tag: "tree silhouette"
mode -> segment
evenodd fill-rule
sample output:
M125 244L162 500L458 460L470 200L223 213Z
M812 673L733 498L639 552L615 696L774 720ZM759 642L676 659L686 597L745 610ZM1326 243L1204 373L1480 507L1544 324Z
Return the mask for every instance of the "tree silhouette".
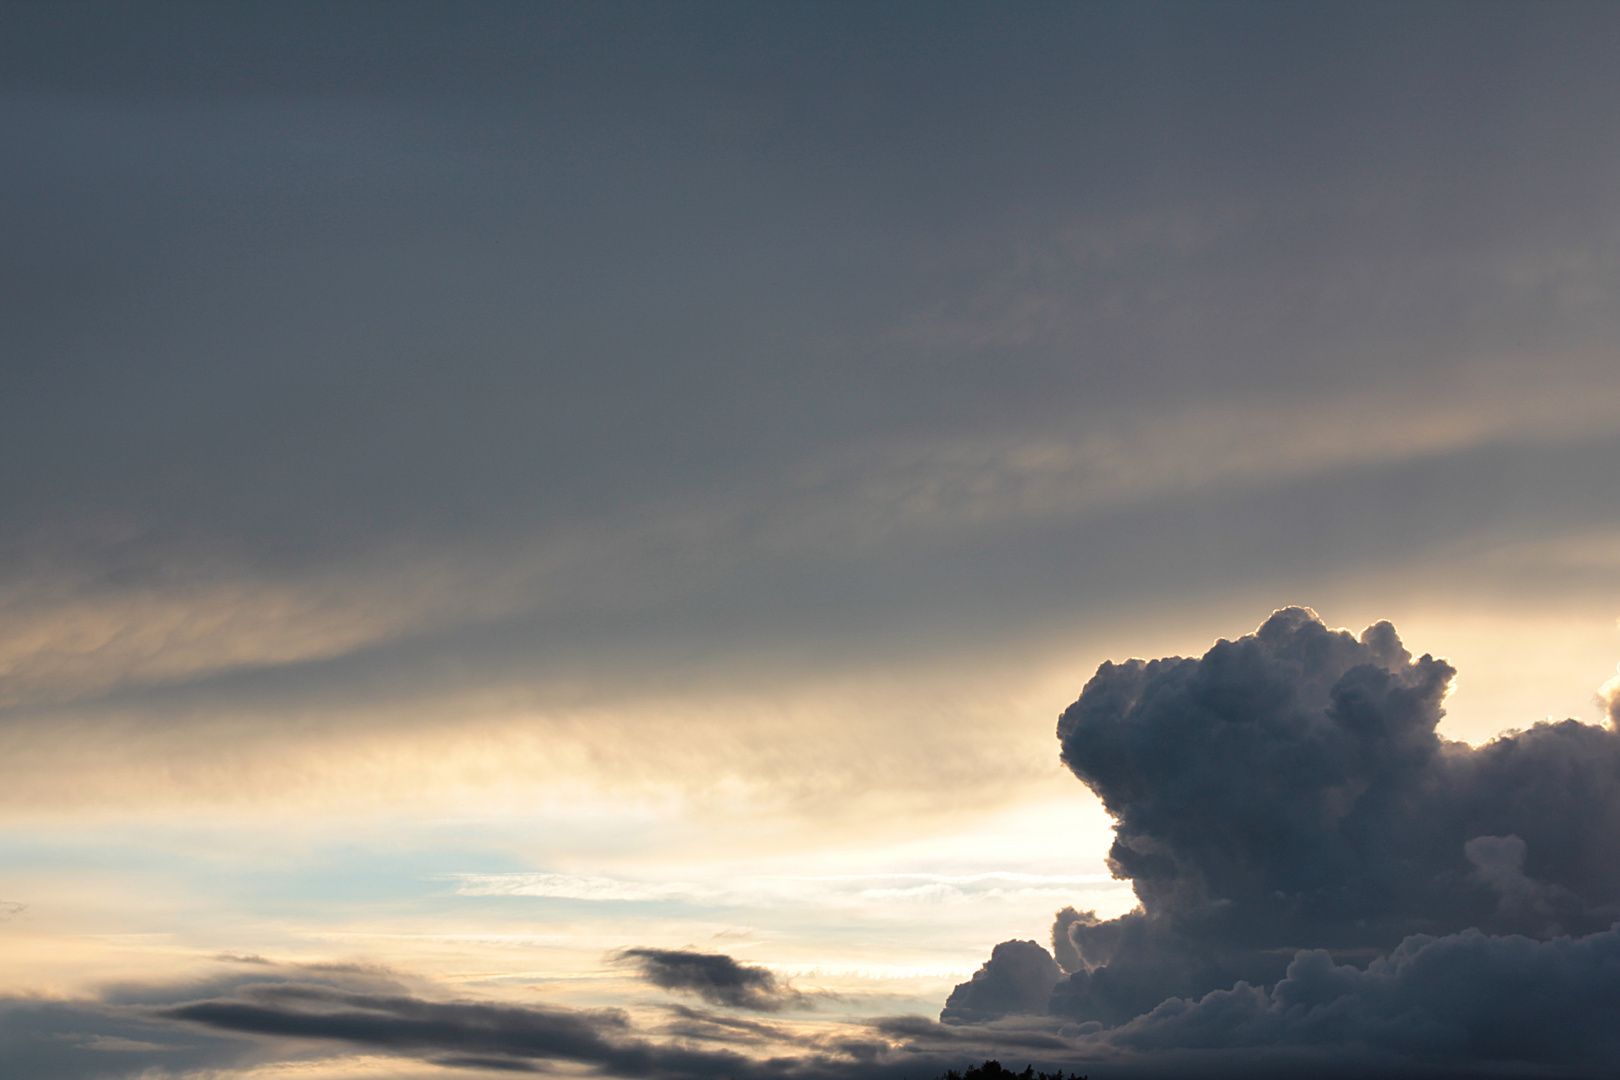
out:
M1027 1065L1023 1072L1016 1072L1003 1067L997 1060L986 1060L982 1065L969 1067L965 1072L959 1073L954 1070L949 1070L936 1080L1088 1080L1087 1076L1076 1074L1065 1074L1061 1070L1054 1072L1037 1072L1032 1065Z

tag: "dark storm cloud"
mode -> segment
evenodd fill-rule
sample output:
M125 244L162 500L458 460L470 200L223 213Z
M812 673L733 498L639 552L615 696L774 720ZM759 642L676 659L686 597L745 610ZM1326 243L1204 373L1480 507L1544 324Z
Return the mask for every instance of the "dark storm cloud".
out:
M1428 655L1413 659L1387 622L1359 635L1330 630L1308 609L1280 610L1252 636L1217 643L1203 658L1105 663L1058 722L1063 761L1098 794L1117 824L1109 865L1134 885L1141 907L1113 920L1064 908L1053 927L1056 955L1068 972L1040 1011L1114 1030L1108 1044L1155 1049L1336 1043L1369 1045L1419 1059L1593 1064L1616 1060L1609 1019L1620 996L1614 965L1620 909L1620 735L1610 726L1548 722L1475 748L1436 735L1452 667Z
M768 968L741 964L728 955L693 951L636 947L619 951L614 958L635 965L644 979L661 988L694 994L713 1004L766 1012L805 1007L809 1003L804 995L782 982Z
M1490 936L1470 930L1439 938L1416 936L1365 967L1335 964L1325 949L1298 952L1283 977L1270 991L1244 984L1210 993L1194 1002L1176 998L1112 1031L1108 1042L1137 1049L1211 1049L1279 1045L1376 1046L1421 1059L1611 1068L1620 1058L1620 1031L1614 1023L1614 1008L1620 1001L1620 933L1610 929L1578 939L1559 937L1543 942L1520 936Z
M1098 794L1118 822L1109 864L1134 883L1143 911L1105 922L1068 921L1067 934L1085 968L1068 979L1055 998L1069 1014L1116 1023L1157 1003L1147 998L1201 993L1241 979L1275 983L1292 948L1326 947L1344 956L1387 951L1408 935L1477 927L1492 933L1592 934L1620 916L1620 738L1612 729L1567 721L1500 738L1478 749L1442 740L1434 731L1453 669L1428 655L1412 660L1386 622L1360 635L1329 631L1308 611L1280 611L1253 636L1218 644L1201 659L1105 664L1058 726L1065 763Z
M995 945L990 958L969 982L961 984L951 993L941 1014L942 1022L967 1023L997 1019L1008 1014L1027 1014L1044 1012L1046 1004L1062 973L1050 954L1035 942L1014 940Z

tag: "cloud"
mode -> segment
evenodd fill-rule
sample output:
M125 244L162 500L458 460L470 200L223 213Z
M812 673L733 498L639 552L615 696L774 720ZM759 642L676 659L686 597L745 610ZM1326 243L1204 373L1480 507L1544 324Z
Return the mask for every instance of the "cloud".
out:
M609 1076L676 1080L734 1076L828 1078L868 1075L888 1077L937 1069L941 1059L924 1054L907 1056L906 1063L873 1064L889 1053L889 1043L880 1039L852 1037L849 1031L799 1043L790 1053L764 1059L729 1049L694 1049L685 1039L712 1041L725 1025L701 1013L686 1017L700 1025L676 1029L677 1042L657 1042L640 1036L620 1009L582 1010L529 1005L519 1006L471 1001L436 1001L409 994L366 994L319 984L244 985L229 997L187 1002L153 1011L157 1017L223 1031L266 1038L280 1044L311 1040L333 1042L443 1065L465 1065L509 1071L547 1071L553 1063L570 1062ZM731 1040L757 1048L783 1034L771 1029Z
M628 948L615 953L616 958L635 965L644 979L658 987L696 995L713 1004L772 1013L791 1007L805 1007L807 998L782 982L768 968L741 964L726 954L651 948Z
M65 1001L0 1000L0 1059L41 1080L236 1070L262 1062L331 1057L334 1044L438 1064L527 1072L541 1062L575 1062L618 1076L702 1077L753 1074L763 1064L729 1049L696 1051L639 1037L623 1010L588 1010L430 998L414 988L412 979L389 970L360 964L289 965L231 955L208 977L181 983L128 983L105 987L96 998Z
M0 406L10 456L35 464L7 486L0 700L13 702L49 763L8 748L2 797L22 814L46 805L143 797L233 802L249 791L281 792L286 748L329 726L393 727L382 750L287 767L304 791L361 801L385 783L351 773L390 751L409 716L458 731L486 702L616 690L637 679L662 689L699 661L749 669L757 651L885 666L960 631L976 655L982 628L1070 625L1276 573L1283 558L1329 574L1342 553L1396 537L1406 557L1442 538L1467 543L1485 523L1568 528L1602 517L1613 503L1612 241L1580 209L1606 215L1611 138L1575 138L1557 166L1543 151L1550 132L1613 130L1606 49L1579 65L1540 36L1550 16L1440 34L1447 123L1350 94L1341 103L1360 123L1307 121L1302 94L1276 91L1272 32L1236 32L1182 101L1138 80L1180 45L1208 39L1197 17L1065 16L1035 36L1063 58L1033 65L999 20L959 15L979 30L909 29L964 61L930 71L1023 119L967 131L949 95L890 95L895 67L879 50L862 71L871 98L840 121L786 103L704 31L670 46L705 86L625 83L611 125L567 92L526 114L541 130L582 139L565 169L548 138L511 139L504 97L496 116L445 122L394 58L269 65L326 87L379 78L382 88L237 110L222 102L137 106L151 86L8 96L8 205L31 207L4 267L6 351L29 373ZM1414 131L1373 178L1328 162L1280 172L1252 145L1215 136L1236 117L1286 159L1332 131ZM786 751L770 736L689 740L754 772L810 779L905 755ZM626 130L678 131L666 109L695 94L710 117L710 77L763 126L627 139ZM546 740L647 770L669 759L646 726L634 739L591 741L565 716ZM1488 169L1436 169L1429 131L1472 129L1488 99ZM847 61L839 32L763 27L749 48ZM201 717L229 717L242 731L275 729L266 749L229 761ZM1127 122L1090 90L1011 92L1075 72L1148 110ZM126 43L139 65L181 71L193 58L147 27ZM351 41L422 40L412 70L445 35L403 17ZM1527 48L1519 100L1477 58ZM70 29L54 40L63 67L131 74L128 63L88 64ZM405 776L388 797L407 806L450 783ZM1341 37L1297 25L1284 37L1309 53ZM108 748L92 779L67 733ZM759 159L728 139L774 129ZM572 267L566 289L535 278L533 267ZM13 34L19 54L51 66L51 51ZM1167 171L1157 163L1167 145L1198 163ZM953 131L900 148L893 131ZM799 167L860 164L843 181ZM1500 213L1501 191L1542 191ZM1066 133L999 146L1007 131ZM273 722L309 713L295 740ZM1253 94L1258 113L1232 108L1230 93Z
M1598 691L1599 700L1607 712L1611 725L1620 726L1620 666L1617 666L1617 673L1605 682Z
M663 1043L642 1038L621 1009L587 1010L432 998L414 988L412 979L387 969L353 964L289 965L231 954L208 976L180 983L124 983L105 987L95 998L63 1001L0 999L0 1058L30 1077L53 1080L100 1077L189 1074L202 1070L236 1071L261 1063L327 1058L357 1048L437 1065L531 1072L539 1063L574 1062L617 1076L702 1077L790 1071L785 1063L774 1067L726 1048L693 1052L683 1042ZM709 1037L725 1029L726 1019L692 1013L677 1038ZM793 1041L786 1033L776 1032L778 1042Z
M533 1058L604 1061L618 1052L608 1037L627 1033L630 1025L622 1012L615 1010L586 1011L462 1002L435 1002L408 995L364 994L316 984L275 983L244 985L231 997L189 1002L155 1010L155 1015L167 1019L188 1021L222 1030L269 1036L336 1040L374 1047L416 1051L426 1050Z
M931 905L982 902L1043 895L1055 897L1071 895L1073 886L1106 883L1107 875L1049 875L1004 871L992 871L974 874L890 873L820 875L765 875L727 879L709 884L680 881L651 881L539 872L449 874L459 895L488 896L522 896L599 901L648 902L675 901L726 906L763 906L815 904L832 907L868 907L875 903L891 908L902 903Z
M1089 955L1081 956L1069 929L1077 923L1090 930L1101 922L1093 912L1079 912L1070 905L1056 913L1051 935L1053 958L1064 973L1087 971L1104 963L1111 957L1116 943L1109 941L1105 934L1093 933L1089 940Z
M685 1038L696 1038L721 1042L741 1042L757 1046L767 1042L793 1042L795 1037L794 1033L783 1027L769 1023L677 1005L666 1006L673 1019L664 1029L666 1033Z
M1511 1055L1538 1062L1584 1061L1613 1051L1598 1035L1572 1035L1568 1047L1537 1040L1523 1023L1501 1028L1492 1018L1516 994L1563 1002L1570 1031L1586 1031L1615 993L1599 971L1620 917L1620 737L1612 726L1547 722L1476 748L1442 739L1435 731L1454 670L1434 656L1411 657L1388 622L1355 635L1329 629L1307 608L1277 611L1254 635L1218 643L1201 658L1105 663L1058 722L1063 762L1099 796L1117 824L1108 865L1133 884L1141 906L1113 920L1066 907L1053 924L1054 954L1066 973L1040 1011L1116 1031L1110 1042L1139 1049L1340 1040L1460 1061Z
M886 1038L898 1041L903 1049L912 1053L938 1053L944 1048L961 1054L1010 1052L1035 1054L1046 1060L1081 1061L1086 1052L1077 1041L1064 1035L1060 1024L1048 1018L1014 1017L988 1021L939 1023L922 1016L907 1015L878 1018L870 1022L872 1028Z
M205 1070L227 1069L248 1065L264 1057L252 1041L222 1032L190 1029L112 1008L98 1001L55 1001L13 996L0 998L0 1058L8 1075L41 1080L90 1080L118 1076L205 1074Z
M961 984L952 992L941 1015L941 1021L958 1023L997 1019L1008 1014L1026 1014L1042 1012L1062 973L1050 954L1036 942L1013 940L996 945L989 960L973 976L969 982Z
M1611 1064L1620 1058L1620 1031L1613 1023L1612 1006L1620 997L1620 932L1611 929L1579 939L1563 936L1542 942L1518 935L1492 937L1472 929L1440 938L1414 936L1364 969L1334 963L1327 950L1300 951L1289 964L1286 975L1269 991L1242 983L1191 1002L1173 998L1111 1033L1108 1042L1137 1049L1221 1048L1239 1046L1372 1044L1420 1057L1498 1062L1530 1062L1574 1066Z
M548 873L508 873L504 874L463 874L455 876L458 895L504 895L603 901L645 902L666 900L713 901L721 895L718 890L691 882L645 882L595 876Z
M34 1080L76 1080L200 1074L237 1075L264 1064L306 1062L312 1069L356 1053L380 1055L406 1063L512 1072L549 1072L573 1065L596 1075L686 1080L749 1076L770 1080L891 1080L931 1076L998 1052L1028 1053L1045 1062L1074 1059L1080 1044L1056 1034L1052 1018L1016 1019L1000 1024L942 1026L921 1016L807 1025L759 1020L675 1005L664 1007L670 1021L644 1030L620 1009L585 1009L441 997L427 982L390 969L358 964L289 965L260 957L226 954L203 976L183 982L108 985L94 998L60 1001L0 998L0 1059ZM716 990L737 989L741 1000L794 992L725 957L693 976L692 953L646 949L660 968Z

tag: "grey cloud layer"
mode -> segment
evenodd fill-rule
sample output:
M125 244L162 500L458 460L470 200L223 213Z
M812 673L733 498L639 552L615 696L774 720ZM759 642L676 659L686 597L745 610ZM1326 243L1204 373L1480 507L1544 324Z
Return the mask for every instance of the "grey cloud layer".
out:
M0 402L0 452L23 467L0 476L0 553L54 603L21 637L46 643L6 670L70 687L175 681L242 667L292 667L296 685L395 685L424 652L457 653L451 671L525 670L537 655L727 651L766 634L865 647L978 616L1064 618L1076 593L1101 606L1292 569L1312 571L1482 533L1614 520L1613 437L1570 413L1620 395L1610 365L1617 261L1611 204L1617 20L1609 9L1565 4L1554 11L1240 6L1033 8L1008 21L981 9L676 8L628 22L600 11L498 6L458 15L349 5L265 14L186 6L86 19L13 5L0 14L0 122L6 133L0 341L15 377ZM386 579L339 593L338 608L378 608L373 620L332 619L319 640L223 627L242 644L180 656L242 594L241 626L271 625L281 596L311 607L330 576ZM390 606L384 598L440 574L489 601ZM116 643L93 673L62 660L85 621ZM147 594L197 610L154 644ZM1528 435L1519 422L1527 357L1549 395ZM1385 402L1335 428L1339 397L1371 386ZM1409 439L1461 413L1479 429L1437 445ZM1319 426L1354 445L1302 449ZM1194 428L1207 406L1212 439L1157 437Z
M1003 994L998 1013L1047 1013L1109 1030L1104 1042L1142 1049L1228 1049L1328 1043L1371 1046L1421 1062L1500 1061L1595 1067L1616 1061L1609 1020L1620 993L1613 962L1620 898L1620 734L1611 726L1547 722L1478 747L1444 741L1434 733L1453 671L1443 660L1408 654L1387 622L1353 635L1328 629L1307 609L1280 610L1253 635L1217 643L1203 658L1105 663L1058 723L1063 761L1099 795L1117 825L1109 861L1116 874L1132 881L1141 907L1113 920L1065 908L1053 927L1054 955L1068 973L1036 1009ZM1016 977L1008 942L953 999Z

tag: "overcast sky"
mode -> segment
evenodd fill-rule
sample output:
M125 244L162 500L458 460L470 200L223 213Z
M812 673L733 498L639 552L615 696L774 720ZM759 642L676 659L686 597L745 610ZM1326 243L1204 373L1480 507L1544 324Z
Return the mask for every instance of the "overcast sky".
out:
M1107 862L1116 818L1144 844L1177 844L1135 820L1054 728L1103 661L1200 655L1296 604L1354 632L1390 619L1411 656L1371 643L1364 659L1404 687L1430 652L1456 671L1416 729L1474 745L1550 718L1604 723L1620 613L1620 12L1603 4L8 4L0 5L0 1036L41 1080L214 1069L222 1076L476 1076L569 1062L614 1076L927 1075L986 1055L1105 1075L1251 1068L1255 1047L1200 1052L1124 1015L1098 1036L1074 1009L941 1026L934 1018L1000 941L1051 941L1053 911L1192 918ZM1423 841L1480 882L1539 872L1505 825ZM1554 934L1552 922L1494 924L1455 905L1400 932ZM1606 891L1575 876L1541 883L1587 901L1575 947L1601 950ZM1343 666L1257 682L1329 709ZM1452 1060L1390 1036L1355 1065ZM1617 1048L1595 1042L1588 1058L1523 1060L1608 1071ZM1275 947L1338 948L1306 930ZM1259 748L1230 775L1275 767Z

